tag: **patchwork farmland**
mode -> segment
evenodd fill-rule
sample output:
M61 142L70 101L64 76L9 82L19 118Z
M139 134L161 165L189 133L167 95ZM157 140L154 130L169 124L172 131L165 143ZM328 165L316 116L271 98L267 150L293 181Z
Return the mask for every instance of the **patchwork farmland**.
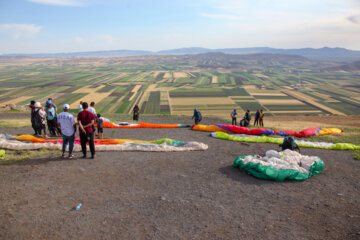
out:
M213 116L228 118L232 109L236 108L241 113L249 109L253 112L261 108L269 115L317 115L321 114L354 115L360 115L360 96L359 73L340 72L328 73L299 67L285 68L256 65L251 68L205 68L187 61L179 62L165 61L166 57L160 57L152 61L144 57L132 58L92 59L47 59L35 58L3 59L0 63L0 107L7 104L24 105L34 100L44 103L48 97L52 97L57 105L70 104L72 111L76 111L79 101L95 101L97 111L103 115L116 113L123 114L130 114L134 105L139 105L142 114L191 115L194 108L198 108L205 116Z

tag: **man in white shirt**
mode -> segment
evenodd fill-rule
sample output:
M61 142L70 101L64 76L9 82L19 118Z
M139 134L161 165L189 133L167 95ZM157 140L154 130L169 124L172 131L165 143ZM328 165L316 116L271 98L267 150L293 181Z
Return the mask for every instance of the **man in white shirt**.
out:
M96 111L94 107L95 106L95 102L91 102L89 108L88 106L88 111L94 114L95 118L97 114L96 115Z
M66 149L68 143L69 145L69 158L73 157L72 153L74 144L76 129L76 125L73 114L68 113L70 108L69 104L65 104L63 107L64 112L61 113L57 116L58 124L61 128L61 129L63 136L62 157L65 157L65 153Z
M81 100L78 108L78 109L79 114L82 110L83 111L82 103L83 103Z

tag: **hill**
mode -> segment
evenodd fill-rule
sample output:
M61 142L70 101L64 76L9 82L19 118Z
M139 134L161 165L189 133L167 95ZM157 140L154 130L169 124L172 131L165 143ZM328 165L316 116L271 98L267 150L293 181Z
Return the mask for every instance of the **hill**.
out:
M50 53L28 54L24 54L20 53L16 54L5 54L0 56L7 57L16 56L39 57L122 57L133 56L156 55L178 55L197 54L214 53L218 52L228 54L261 54L259 53L274 54L299 55L311 59L323 60L340 61L351 61L360 60L360 51L351 50L343 48L333 48L325 47L316 49L314 48L286 49L281 49L264 47L246 48L234 48L212 49L197 47L191 47L189 48L182 48L156 51L158 52L139 50L120 50L98 51L63 53Z
M337 66L332 67L328 68L327 68L324 70L331 71L338 71L355 72L360 72L360 61L355 61L357 62L354 62Z

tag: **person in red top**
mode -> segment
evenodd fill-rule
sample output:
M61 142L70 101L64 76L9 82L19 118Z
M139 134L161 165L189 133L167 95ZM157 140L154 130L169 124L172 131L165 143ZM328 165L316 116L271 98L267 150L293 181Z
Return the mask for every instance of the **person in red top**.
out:
M92 156L93 159L95 156L94 135L93 126L95 122L95 118L94 114L89 111L88 110L88 105L87 101L82 103L83 110L78 114L77 119L78 120L80 137L81 145L83 154L83 158L86 158L86 145L89 141L89 145Z

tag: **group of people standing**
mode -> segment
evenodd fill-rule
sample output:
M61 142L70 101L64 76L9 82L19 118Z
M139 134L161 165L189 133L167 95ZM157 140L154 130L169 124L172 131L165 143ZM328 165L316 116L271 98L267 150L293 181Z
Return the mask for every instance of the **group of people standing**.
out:
M103 138L103 119L100 114L96 114L95 103L92 101L89 107L87 102L80 102L79 108L79 112L77 116L77 122L75 122L74 116L69 112L70 108L69 104L64 104L62 113L57 114L57 106L53 103L50 97L46 102L45 109L40 102L30 101L31 117L32 126L35 132L35 135L41 135L47 138L46 129L46 122L50 136L63 136L62 157L65 157L65 152L68 144L69 146L69 158L73 157L72 153L74 145L76 131L77 129L76 125L79 125L79 135L83 154L83 158L86 158L86 145L89 144L91 154L91 158L95 158L95 147L94 143L95 127L95 123L97 123L98 132L97 135L99 138Z
M257 110L256 114L255 115L254 126L264 126L263 123L263 119L264 115L263 110ZM240 122L240 126L244 126L245 127L249 125L251 120L251 114L249 109L247 109L242 120ZM230 115L232 119L232 125L237 125L237 112L234 108Z
M263 110L257 110L256 114L255 115L254 126L264 126L263 123L263 119L264 115ZM249 109L247 109L242 120L240 122L240 126L244 126L245 127L249 125L251 120L251 114ZM202 119L202 116L199 110L198 109L194 109L194 112L192 118L193 119L195 120L195 125L199 124ZM232 120L232 125L237 125L237 109L233 109L233 110L230 115Z
M31 101L30 103L31 113L31 120L32 126L35 132L35 135L41 135L46 136L46 125L50 136L61 136L62 134L61 129L58 127L57 122L57 106L52 102L52 98L48 98L48 99L45 104L47 104L43 108L40 102Z

